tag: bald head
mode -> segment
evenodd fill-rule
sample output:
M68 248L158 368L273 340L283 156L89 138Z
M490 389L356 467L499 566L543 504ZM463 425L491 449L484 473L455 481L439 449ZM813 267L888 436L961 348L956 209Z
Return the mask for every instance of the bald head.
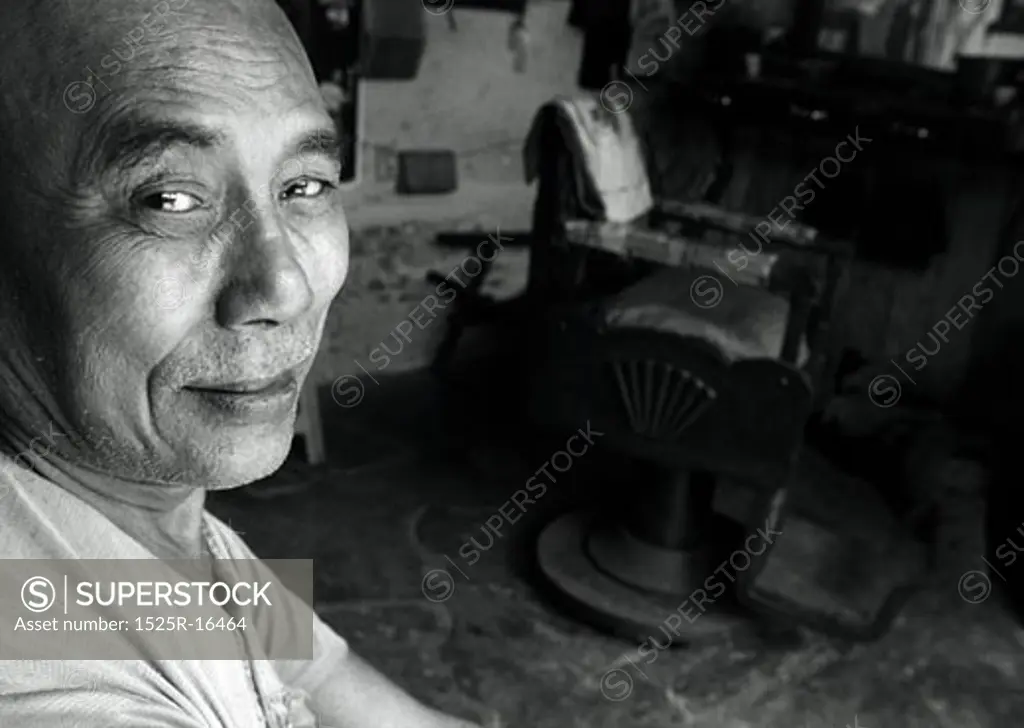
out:
M295 390L308 371L330 303L347 271L347 232L337 190L340 171L334 128L303 50L282 11L270 0L40 0L0 9L0 215L6 235L0 242L7 263L0 271L0 336L13 343L0 357L0 436L13 441L53 422L66 436L60 457L77 459L112 475L161 483L182 480L208 486L236 485L267 474L283 460L291 439Z
M283 82L313 84L312 73L300 44L281 9L271 0L63 0L43 0L0 9L0 86L4 91L5 106L0 111L0 125L17 133L4 135L37 161L38 149L26 149L24 133L32 133L40 122L68 127L95 124L97 119L130 102L141 88L152 88L235 97L244 105L247 92Z

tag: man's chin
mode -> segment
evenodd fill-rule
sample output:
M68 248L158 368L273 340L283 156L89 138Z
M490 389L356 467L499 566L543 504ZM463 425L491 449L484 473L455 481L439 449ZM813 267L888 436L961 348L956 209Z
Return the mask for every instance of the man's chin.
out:
M286 436L278 433L265 436L240 437L213 452L206 455L206 464L204 476L200 478L201 482L195 484L210 490L223 490L241 487L270 476L280 468L288 457L292 441L292 432Z

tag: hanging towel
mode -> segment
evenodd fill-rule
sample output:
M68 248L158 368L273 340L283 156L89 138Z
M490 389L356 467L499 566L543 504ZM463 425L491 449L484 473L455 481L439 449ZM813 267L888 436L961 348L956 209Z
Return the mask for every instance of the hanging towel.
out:
M654 205L641 144L628 113L612 114L606 111L597 97L589 94L570 97L559 97L538 110L524 147L524 163L527 184L532 183L538 174L541 144L546 124L555 123L574 160L574 175L580 206L594 219L616 222L630 222L649 212ZM555 114L544 113L553 107Z

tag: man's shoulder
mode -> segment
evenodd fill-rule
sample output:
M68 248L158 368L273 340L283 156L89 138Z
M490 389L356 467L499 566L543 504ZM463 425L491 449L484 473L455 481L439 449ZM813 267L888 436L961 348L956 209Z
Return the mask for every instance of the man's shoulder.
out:
M50 526L50 509L34 500L26 491L27 484L4 469L0 468L0 556L9 559L51 558L69 555L54 553L62 550L55 529Z
M127 537L112 522L81 499L55 483L25 468L4 468L0 461L0 558L13 559L48 559L121 558Z

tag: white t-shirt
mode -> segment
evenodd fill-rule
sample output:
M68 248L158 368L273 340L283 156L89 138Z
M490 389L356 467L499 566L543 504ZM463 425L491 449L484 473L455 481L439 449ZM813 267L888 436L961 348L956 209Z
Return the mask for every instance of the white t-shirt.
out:
M268 660L256 645L253 660L4 660L3 631L13 627L0 624L0 727L46 728L315 728L319 723L305 701L348 657L348 643L314 615L275 610L273 628L285 633L297 623L313 624L313 660ZM0 455L0 559L151 559L155 556L93 507L58 486ZM213 555L217 559L252 560L257 558L234 531L210 514L206 514ZM295 596L291 610L309 609Z

